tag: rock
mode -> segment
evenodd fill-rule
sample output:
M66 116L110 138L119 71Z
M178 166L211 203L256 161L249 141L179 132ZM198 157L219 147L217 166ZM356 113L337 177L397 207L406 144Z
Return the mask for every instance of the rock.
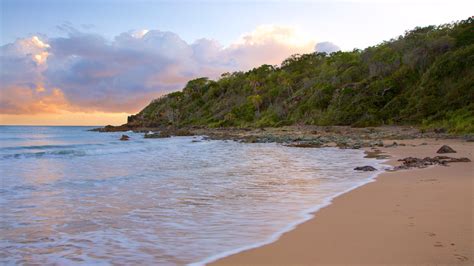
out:
M301 142L291 143L284 146L290 147L307 148L320 148L322 144L320 142L314 141L310 141L312 142Z
M352 149L360 149L361 148L363 144L362 144L358 142L353 144L349 147Z
M242 141L242 142L247 143L258 143L259 139L255 136L247 136L243 138Z
M131 130L134 129L126 124L120 126L116 126L108 125L102 128L97 128L91 129L88 131L105 132L122 132Z
M162 131L161 131L157 133L146 133L144 136L144 138L168 138L172 136L166 132Z
M377 169L371 166L360 166L362 167L358 167L354 168L354 170L359 171L376 171Z
M348 147L348 142L345 140L338 139L334 142L336 142L336 146L342 149L344 149Z
M432 165L438 165L447 166L448 163L459 162L470 162L472 161L468 158L464 157L460 158L456 158L445 156L436 156L432 158L430 157L426 157L422 159L420 158L408 157L401 159L397 160L403 163L401 166L397 166L393 168L393 170L397 170L413 168L425 168Z
M126 135L122 135L120 139L122 141L128 141L130 137Z
M387 148L393 147L397 147L398 145L398 143L397 142L393 142L392 144L384 146Z
M456 151L450 147L446 145L444 145L436 152L440 154L443 153L456 153Z
M470 159L465 157L460 157L462 158L449 158L446 162L452 163L450 162L471 162L471 160Z
M181 129L177 130L173 132L172 131L172 135L179 136L193 136L194 134L190 131L186 129Z

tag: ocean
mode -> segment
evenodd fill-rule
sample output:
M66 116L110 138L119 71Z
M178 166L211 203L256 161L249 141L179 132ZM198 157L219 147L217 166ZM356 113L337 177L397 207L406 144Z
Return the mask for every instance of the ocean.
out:
M335 148L293 148L274 143L249 144L232 141L206 140L201 136L158 139L144 139L143 134L128 132L130 141L118 141L122 133L102 133L87 131L92 127L62 127L0 126L0 201L1 213L0 264L59 264L64 265L87 264L107 265L112 264L152 264L169 265L202 264L233 253L274 241L283 233L312 217L312 213L329 204L334 197L373 180L377 172L354 172L353 167L370 164L380 169L380 161L364 158L363 150L343 150Z

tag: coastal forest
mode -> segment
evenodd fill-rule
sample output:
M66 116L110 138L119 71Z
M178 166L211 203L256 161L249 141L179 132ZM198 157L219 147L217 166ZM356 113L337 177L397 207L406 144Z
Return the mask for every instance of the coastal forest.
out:
M280 66L263 65L246 72L223 73L217 81L204 77L192 80L180 91L170 93L154 100L139 113L129 117L127 126L159 127L170 126L178 128L194 126L215 127L277 127L287 125L346 125L357 127L388 125L415 125L427 130L440 128L452 133L474 133L474 18L437 26L417 27L398 37L363 50L341 51L328 54L319 52L293 55L282 62Z

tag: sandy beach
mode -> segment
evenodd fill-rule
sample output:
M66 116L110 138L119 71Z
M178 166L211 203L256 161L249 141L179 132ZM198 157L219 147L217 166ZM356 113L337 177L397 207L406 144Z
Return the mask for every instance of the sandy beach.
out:
M427 168L385 172L379 175L375 181L336 198L332 204L315 213L315 217L280 237L278 241L264 246L239 253L214 262L213 265L327 265L331 264L352 265L474 265L474 211L474 162L468 163L451 163L447 166L431 166ZM389 165L400 165L398 159L410 156L419 158L438 156L436 152L443 144L447 144L458 152L446 154L451 157L467 157L473 161L474 143L458 140L417 139L398 141L408 145L404 146L379 148L384 153L390 155Z

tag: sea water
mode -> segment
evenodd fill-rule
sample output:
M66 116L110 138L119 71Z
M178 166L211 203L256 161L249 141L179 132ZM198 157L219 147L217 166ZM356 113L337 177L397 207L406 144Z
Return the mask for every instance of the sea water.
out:
M205 140L202 136L155 139L144 139L143 134L128 132L130 141L118 141L122 133L101 133L88 131L89 127L22 127L0 126L0 237L0 264L32 263L39 264L145 264L178 265L193 263L201 264L246 249L274 241L284 232L310 218L313 212L326 205L336 196L372 180L375 173L353 171L353 167L365 165L381 166L375 160L365 158L362 150L344 150L333 148L295 148L273 143L249 144L230 141Z

